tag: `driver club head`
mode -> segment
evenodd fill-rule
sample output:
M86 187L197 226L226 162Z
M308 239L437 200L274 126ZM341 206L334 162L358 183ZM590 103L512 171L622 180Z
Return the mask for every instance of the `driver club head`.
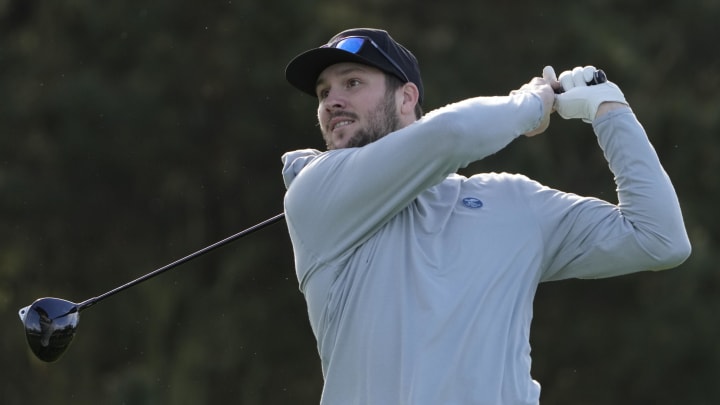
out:
M265 227L284 219L285 214L281 213L275 216L170 263L127 283L77 304L63 299L48 297L38 299L30 305L19 310L19 316L24 326L27 341L32 351L38 359L47 362L52 362L56 360L65 352L75 336L79 321L79 312L119 292L127 289L200 256Z
M30 305L19 310L19 316L24 325L26 337L30 348L37 358L46 362L56 361L66 350L72 341L77 329L79 320L79 311L78 304L58 298L47 297L38 299Z

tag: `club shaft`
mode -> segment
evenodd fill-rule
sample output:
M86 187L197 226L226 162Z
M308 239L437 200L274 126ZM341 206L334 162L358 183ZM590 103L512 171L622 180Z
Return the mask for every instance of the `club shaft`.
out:
M153 271L145 275L113 289L105 293L82 302L77 305L77 312L96 304L102 300L145 281L189 261L236 240L246 235L266 227L279 221L285 217L284 212L277 215L255 225L197 251Z

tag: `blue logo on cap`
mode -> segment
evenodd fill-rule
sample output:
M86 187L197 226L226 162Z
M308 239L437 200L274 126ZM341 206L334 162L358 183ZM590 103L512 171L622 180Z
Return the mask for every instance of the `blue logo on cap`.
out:
M480 199L472 197L467 197L462 199L462 201L465 206L469 208L473 208L474 209L483 207L483 203Z

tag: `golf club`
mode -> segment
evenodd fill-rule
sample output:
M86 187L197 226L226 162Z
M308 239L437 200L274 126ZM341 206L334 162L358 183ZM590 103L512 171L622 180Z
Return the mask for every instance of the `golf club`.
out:
M593 79L587 84L590 85L594 85L604 83L607 81L607 77L605 73L602 69L597 69L593 74Z
M593 72L593 78L588 82L587 83L590 87L590 85L594 85L601 84L607 82L607 76L603 70L602 69L598 69ZM563 93L565 91L562 89L556 89L555 92L557 94Z
M266 227L284 218L284 212L264 221L164 266L136 279L93 298L77 303L58 298L48 297L38 299L30 305L20 309L19 314L20 318L23 323L28 344L36 357L45 362L52 362L58 359L66 350L74 338L79 322L79 312L98 303L104 299L149 279L253 232Z

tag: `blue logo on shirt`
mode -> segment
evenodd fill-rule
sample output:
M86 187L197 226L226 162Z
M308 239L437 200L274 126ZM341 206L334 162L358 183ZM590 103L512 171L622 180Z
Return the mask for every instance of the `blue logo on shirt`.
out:
M462 202L466 207L475 209L476 208L480 208L484 205L480 199L472 197L465 197L467 198L463 198Z

